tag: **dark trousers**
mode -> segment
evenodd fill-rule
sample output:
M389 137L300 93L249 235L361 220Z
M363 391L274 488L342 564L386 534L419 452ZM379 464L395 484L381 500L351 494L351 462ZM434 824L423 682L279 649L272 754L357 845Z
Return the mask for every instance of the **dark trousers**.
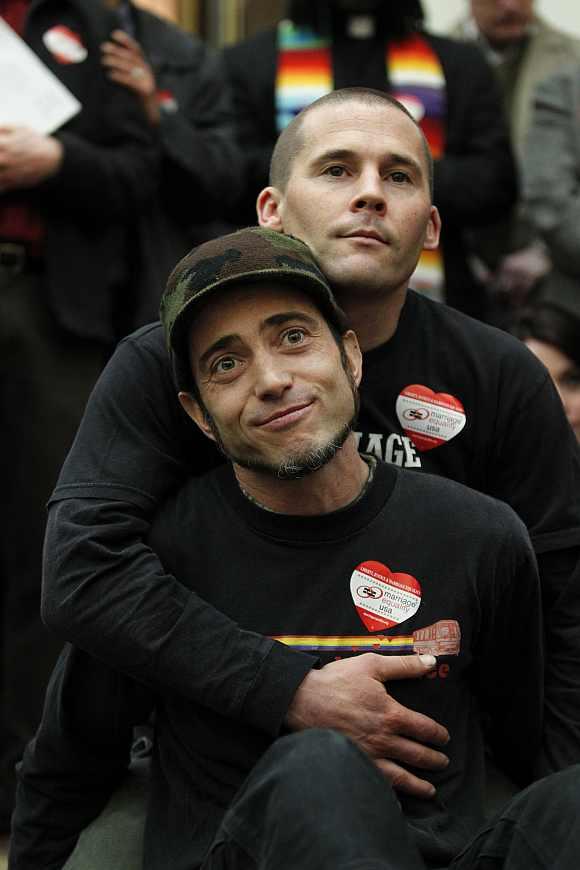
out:
M2 483L0 549L0 829L6 825L13 799L15 761L36 729L40 717L45 688L61 642L43 628L39 615L43 539L45 524L45 505L77 428L89 393L103 364L105 352L101 344L66 334L54 321L46 301L46 291L40 269L28 269L18 273L0 266L0 469Z
M372 762L349 741L334 732L312 730L278 740L258 764L228 809L202 870L381 870L425 870L425 864L416 848L394 792ZM454 870L576 870L580 860L580 765L544 779L518 794L449 866Z

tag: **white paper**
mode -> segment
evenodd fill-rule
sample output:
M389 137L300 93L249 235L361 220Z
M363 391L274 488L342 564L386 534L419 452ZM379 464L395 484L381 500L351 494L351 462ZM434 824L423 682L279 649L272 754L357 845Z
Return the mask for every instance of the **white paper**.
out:
M81 110L81 105L77 99L39 59L29 47L0 16L0 126L25 125L43 134L51 134Z

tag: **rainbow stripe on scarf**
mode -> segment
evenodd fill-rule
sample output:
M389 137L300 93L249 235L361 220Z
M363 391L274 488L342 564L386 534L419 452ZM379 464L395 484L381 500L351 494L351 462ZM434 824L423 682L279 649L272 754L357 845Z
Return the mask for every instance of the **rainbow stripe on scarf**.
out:
M444 75L439 59L425 38L417 33L404 40L387 44L385 55L385 84L389 81L391 95L404 104L417 120L426 137L435 160L444 154L445 144L446 92ZM307 28L297 28L291 21L285 20L278 25L278 64L275 94L277 130L282 131L296 114L315 100L333 90L332 61L330 41ZM441 251L423 251L410 283L415 289L437 300L442 300L444 275Z
M309 28L297 29L289 20L282 20L278 28L278 66L276 84L276 115L278 132L282 131L298 112L322 96L333 90L329 44L328 40L322 38Z
M446 96L445 81L442 68L438 58L427 41L417 33L404 41L390 44L387 53L387 67L391 95L405 105L419 123L435 159L441 157L445 148L444 129L446 110Z

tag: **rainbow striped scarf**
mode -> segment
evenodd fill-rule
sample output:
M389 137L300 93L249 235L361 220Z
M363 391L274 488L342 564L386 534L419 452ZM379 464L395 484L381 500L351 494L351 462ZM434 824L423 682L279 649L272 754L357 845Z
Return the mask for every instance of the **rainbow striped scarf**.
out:
M418 121L426 137L435 160L443 154L445 145L446 92L444 75L439 59L425 38L417 33L403 40L387 44L385 55L385 82L389 82L391 95L404 104ZM278 25L278 63L276 85L276 118L279 133L296 114L315 100L333 90L332 61L330 40L321 37L309 28L296 28L291 21L285 20ZM439 301L443 298L444 273L441 250L423 251L410 283L415 289Z

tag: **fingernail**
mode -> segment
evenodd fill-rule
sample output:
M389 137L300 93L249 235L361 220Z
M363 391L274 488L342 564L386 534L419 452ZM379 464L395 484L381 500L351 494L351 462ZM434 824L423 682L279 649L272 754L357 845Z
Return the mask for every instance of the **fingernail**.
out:
M436 659L433 655L423 654L420 657L422 663L427 667L431 668L435 667L436 663Z

